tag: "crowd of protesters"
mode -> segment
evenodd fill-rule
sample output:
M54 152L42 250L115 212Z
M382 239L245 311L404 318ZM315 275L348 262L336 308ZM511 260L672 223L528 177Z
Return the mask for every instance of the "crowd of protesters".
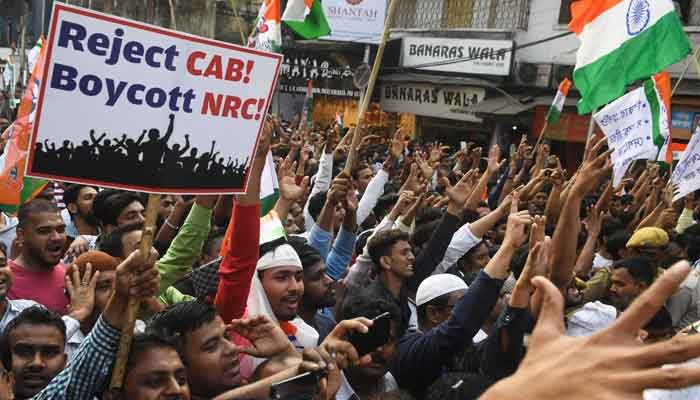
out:
M145 255L139 248L144 226L145 194L82 185L51 184L34 199L22 205L17 215L0 214L0 400L13 399L325 399L686 399L699 398L700 358L700 271L693 268L700 258L700 209L693 194L674 203L674 187L668 184L668 169L655 163L637 162L619 187L612 187L610 153L603 138L592 137L579 164L567 172L545 142L533 146L524 135L513 155L504 158L498 144L486 150L472 145L458 149L409 139L399 130L392 134L334 127L308 129L271 117L266 121L257 154L250 160L247 192L237 196L162 196L153 248ZM130 299L136 297L141 304L122 384L115 391L108 388ZM278 199L268 207L261 195L261 179L269 150L273 153L279 186ZM55 186L63 189L61 206L56 202ZM353 134L361 135L360 146L351 146Z

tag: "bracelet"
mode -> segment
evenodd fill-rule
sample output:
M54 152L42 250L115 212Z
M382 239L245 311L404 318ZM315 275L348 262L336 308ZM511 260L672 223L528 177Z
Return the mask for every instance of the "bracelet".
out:
M169 227L174 230L178 230L181 228L178 226L176 226L171 223L170 223L168 219L165 219L164 223Z

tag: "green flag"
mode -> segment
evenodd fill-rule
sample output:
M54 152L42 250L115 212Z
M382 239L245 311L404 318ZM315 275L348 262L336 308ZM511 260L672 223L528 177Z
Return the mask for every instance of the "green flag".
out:
M300 37L307 40L316 39L323 36L328 36L331 32L331 30L324 13L323 8L319 0L289 0L285 13L281 19ZM312 3L309 8L308 3Z

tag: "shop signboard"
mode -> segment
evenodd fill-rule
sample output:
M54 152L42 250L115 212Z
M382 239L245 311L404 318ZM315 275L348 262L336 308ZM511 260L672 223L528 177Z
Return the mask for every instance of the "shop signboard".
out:
M492 40L460 38L412 37L404 37L402 41L401 65L404 67L435 71L463 73L481 75L509 76L511 68L513 40ZM464 60L460 62L453 62L456 60Z
M331 35L321 38L336 41L346 41L358 43L379 43L383 32L386 13L387 0L323 0L322 4L326 18L331 28Z
M381 105L383 111L409 113L417 115L474 122L482 122L481 118L476 117L469 109L483 100L485 96L485 88L462 86L439 86L422 83L387 83L381 87Z

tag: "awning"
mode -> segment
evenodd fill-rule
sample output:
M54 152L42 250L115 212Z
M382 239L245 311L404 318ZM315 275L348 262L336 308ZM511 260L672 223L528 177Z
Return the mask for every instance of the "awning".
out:
M477 104L470 107L470 111L476 114L484 114L504 116L513 116L530 110L538 106L550 106L554 100L553 96L548 96L526 97L520 96L516 97L503 95L495 98L485 100ZM578 98L567 98L564 106L576 106Z
M379 77L379 82L396 82L419 83L425 83L438 86L443 85L468 86L491 88L497 89L500 83L484 79L468 77L418 73L412 73L401 73L387 74Z

